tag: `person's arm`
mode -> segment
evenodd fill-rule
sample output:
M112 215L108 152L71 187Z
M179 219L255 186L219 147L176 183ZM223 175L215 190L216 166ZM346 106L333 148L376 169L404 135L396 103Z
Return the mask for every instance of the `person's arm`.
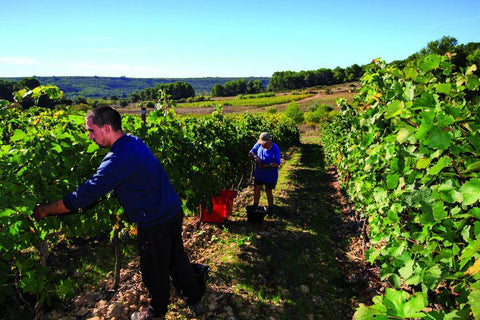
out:
M250 152L249 155L256 163L261 163L261 159L255 154L252 152Z
M255 144L253 148L250 150L249 155L256 163L260 163L261 161L262 160L258 157L257 152L260 145L258 144L259 143Z
M136 169L136 165L131 162L119 158L115 154L110 154L105 157L94 175L77 188L76 190L63 197L63 203L65 207L71 211L75 211L82 208L87 208L93 205L104 195L113 190L128 178L132 172Z
M65 214L71 212L68 208L66 208L64 204L63 199L61 199L54 202L43 204L36 206L33 212L33 214L36 220L41 220L51 215L58 215Z
M279 150L278 147L275 146L275 153L272 162L268 164L263 164L259 167L264 168L275 168L280 166L281 160L281 155Z
M260 166L260 168L274 168L279 166L279 164L274 162L273 162L269 164L267 164L261 163Z

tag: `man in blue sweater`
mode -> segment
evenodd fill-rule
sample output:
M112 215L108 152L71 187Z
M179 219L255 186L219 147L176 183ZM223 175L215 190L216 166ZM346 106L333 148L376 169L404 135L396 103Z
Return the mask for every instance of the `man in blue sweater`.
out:
M57 201L37 206L34 210L34 217L39 220L51 215L57 215L76 211L94 204L100 197L114 190L129 219L138 224L138 246L140 253L140 265L143 281L151 297L149 310L134 313L130 319L164 319L167 312L170 290L170 275L177 290L182 294L190 308L196 314L204 313L201 303L202 293L196 280L194 271L184 250L182 238L182 223L184 215L179 198L158 160L146 145L139 138L126 134L122 130L121 117L117 110L110 107L99 107L88 112L85 120L90 139L94 140L100 147L110 148L110 152L104 158L94 175L74 191Z

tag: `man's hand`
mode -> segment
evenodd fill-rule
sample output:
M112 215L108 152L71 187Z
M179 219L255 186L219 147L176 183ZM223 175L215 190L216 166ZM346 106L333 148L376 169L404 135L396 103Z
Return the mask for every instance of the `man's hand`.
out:
M249 156L257 163L259 164L261 163L261 159L254 153L253 152L249 152Z
M46 218L47 216L52 215L64 214L70 212L70 210L66 208L64 204L62 199L59 200L54 202L53 202L45 204L40 204L35 207L33 213L34 216L37 221L41 220Z
M48 216L48 214L46 210L47 206L47 204L39 204L34 208L33 213L34 216L37 221L44 219Z

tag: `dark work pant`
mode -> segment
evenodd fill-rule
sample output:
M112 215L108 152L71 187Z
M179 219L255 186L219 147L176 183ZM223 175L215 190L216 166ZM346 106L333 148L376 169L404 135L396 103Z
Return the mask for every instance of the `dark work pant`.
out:
M166 314L170 295L170 277L172 278L174 286L185 300L187 304L191 305L200 301L202 295L191 264L184 250L182 235L183 210L180 210L175 216L159 225L152 227L138 227L138 246L140 253L140 266L143 281L148 290L151 297L150 308L154 315L159 316Z

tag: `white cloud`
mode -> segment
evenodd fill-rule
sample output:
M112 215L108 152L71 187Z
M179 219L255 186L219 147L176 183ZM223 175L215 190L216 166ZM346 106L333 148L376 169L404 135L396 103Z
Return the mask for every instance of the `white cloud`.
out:
M17 56L12 56L8 57L0 57L0 63L10 64L17 65L35 65L37 64L37 60L33 58Z

